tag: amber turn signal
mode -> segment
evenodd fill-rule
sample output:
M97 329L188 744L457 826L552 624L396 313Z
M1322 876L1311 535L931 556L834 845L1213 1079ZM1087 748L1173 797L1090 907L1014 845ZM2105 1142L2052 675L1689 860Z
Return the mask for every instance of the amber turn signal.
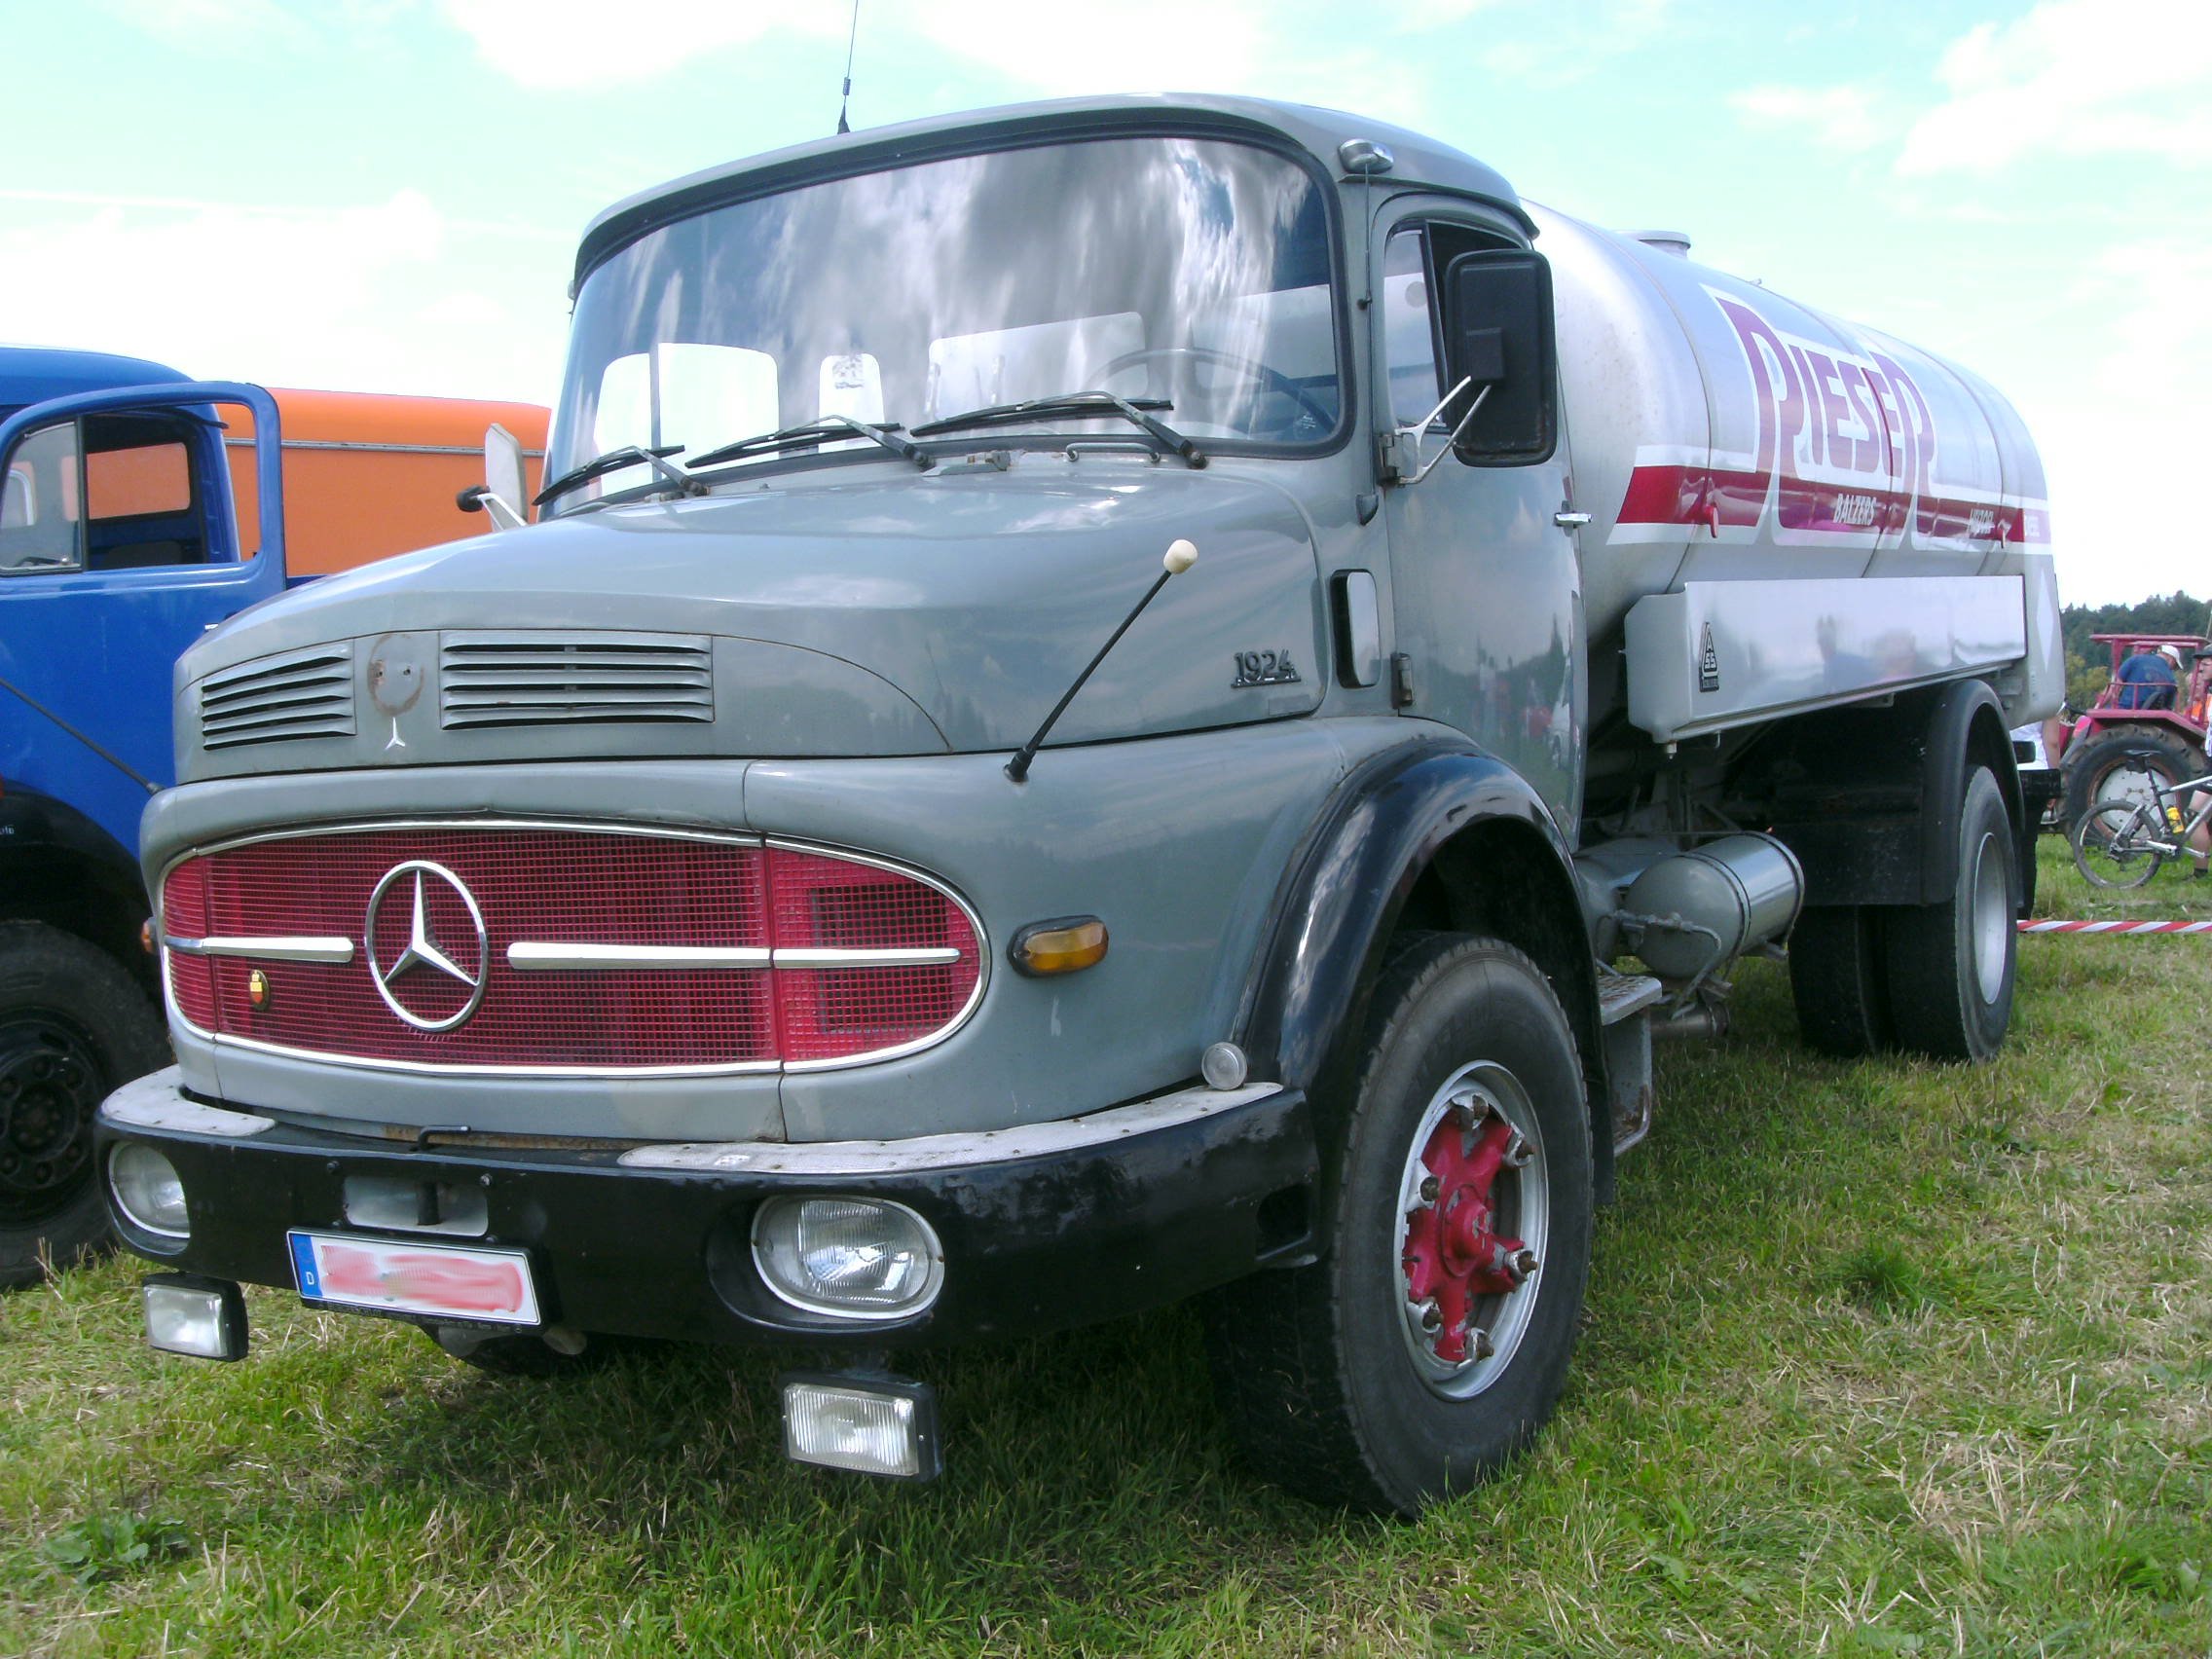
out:
M1109 944L1106 925L1097 917L1080 916L1054 919L1027 925L1016 934L1010 946L1010 958L1017 972L1034 977L1064 975L1089 968L1105 958Z

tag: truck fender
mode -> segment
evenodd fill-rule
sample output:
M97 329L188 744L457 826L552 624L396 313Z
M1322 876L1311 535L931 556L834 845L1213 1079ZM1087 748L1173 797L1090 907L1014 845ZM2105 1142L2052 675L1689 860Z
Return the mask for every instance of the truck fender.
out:
M1969 679L1900 695L1890 705L1856 705L1789 719L1751 753L1745 809L1764 811L1770 829L1799 858L1811 905L1920 905L1943 900L1955 888L1961 780L1969 764L1986 764L1993 772L2015 829L2025 822L2021 789L2001 704L1986 682Z
M1939 688L1929 712L1921 779L1923 821L1921 851L1925 902L1934 902L1950 893L1957 884L1958 822L1964 798L1959 783L1969 765L1987 765L1993 772L2005 800L2008 816L2017 831L2026 817L2015 758L2001 704L1989 683L1977 679L1956 682Z
M1314 1102L1323 1170L1333 1165L1332 1103L1342 1102L1388 944L1403 925L1493 934L1528 953L1548 977L1574 1029L1585 1072L1601 1183L1609 1177L1611 1135L1603 1114L1605 1091L1595 969L1565 836L1532 788L1499 758L1448 739L1390 751L1350 771L1326 803L1278 888L1270 931L1246 986L1235 1030L1257 1075L1305 1089Z
M0 788L0 918L40 920L85 939L119 958L126 968L144 977L148 968L136 940L137 928L150 911L137 861L93 819L60 799L10 783Z

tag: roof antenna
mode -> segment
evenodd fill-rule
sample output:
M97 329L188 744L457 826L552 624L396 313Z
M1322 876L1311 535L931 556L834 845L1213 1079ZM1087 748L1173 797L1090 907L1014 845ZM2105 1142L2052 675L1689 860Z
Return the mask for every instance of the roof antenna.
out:
M851 130L847 115L852 85L852 72L860 0L853 0L852 18L848 41L848 55L842 86L840 110L836 129L837 135L848 135Z

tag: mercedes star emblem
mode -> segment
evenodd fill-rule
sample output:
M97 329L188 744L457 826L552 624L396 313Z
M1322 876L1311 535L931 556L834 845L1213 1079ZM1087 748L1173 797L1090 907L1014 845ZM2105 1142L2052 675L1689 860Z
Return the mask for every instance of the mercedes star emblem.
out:
M483 998L489 956L488 929L476 900L457 874L433 862L411 859L393 866L379 880L368 903L365 925L366 957L372 979L386 1004L407 1024L424 1032L442 1032L458 1026L474 1014ZM426 903L426 884L442 884L461 900L473 930L473 940L458 960L435 937ZM405 946L388 963L380 956L378 941L380 913L388 894L412 877L410 923ZM437 1017L412 1012L400 999L396 987L430 981L432 975L452 983L466 989L466 998L456 1011Z

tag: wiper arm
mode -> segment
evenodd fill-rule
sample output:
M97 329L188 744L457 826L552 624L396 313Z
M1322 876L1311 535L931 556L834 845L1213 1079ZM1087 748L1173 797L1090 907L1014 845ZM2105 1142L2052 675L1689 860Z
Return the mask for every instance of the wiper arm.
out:
M560 495L610 472L634 465L649 464L663 475L663 481L685 493L692 492L694 482L688 473L663 459L682 452L684 446L679 444L648 449L627 445L608 452L563 474L543 487L532 499L532 505L542 506Z
M902 428L897 424L876 424L834 414L810 424L790 427L730 443L691 459L689 465L693 472L710 465L819 444L844 437L864 437L926 471L936 462L915 444L898 435Z
M1196 444L1145 411L1173 409L1171 401L1161 399L1128 400L1102 390L1088 390L981 408L913 427L911 434L919 439L969 427L1012 424L1051 416L1117 415L1148 433L1195 469L1207 465L1206 457Z

